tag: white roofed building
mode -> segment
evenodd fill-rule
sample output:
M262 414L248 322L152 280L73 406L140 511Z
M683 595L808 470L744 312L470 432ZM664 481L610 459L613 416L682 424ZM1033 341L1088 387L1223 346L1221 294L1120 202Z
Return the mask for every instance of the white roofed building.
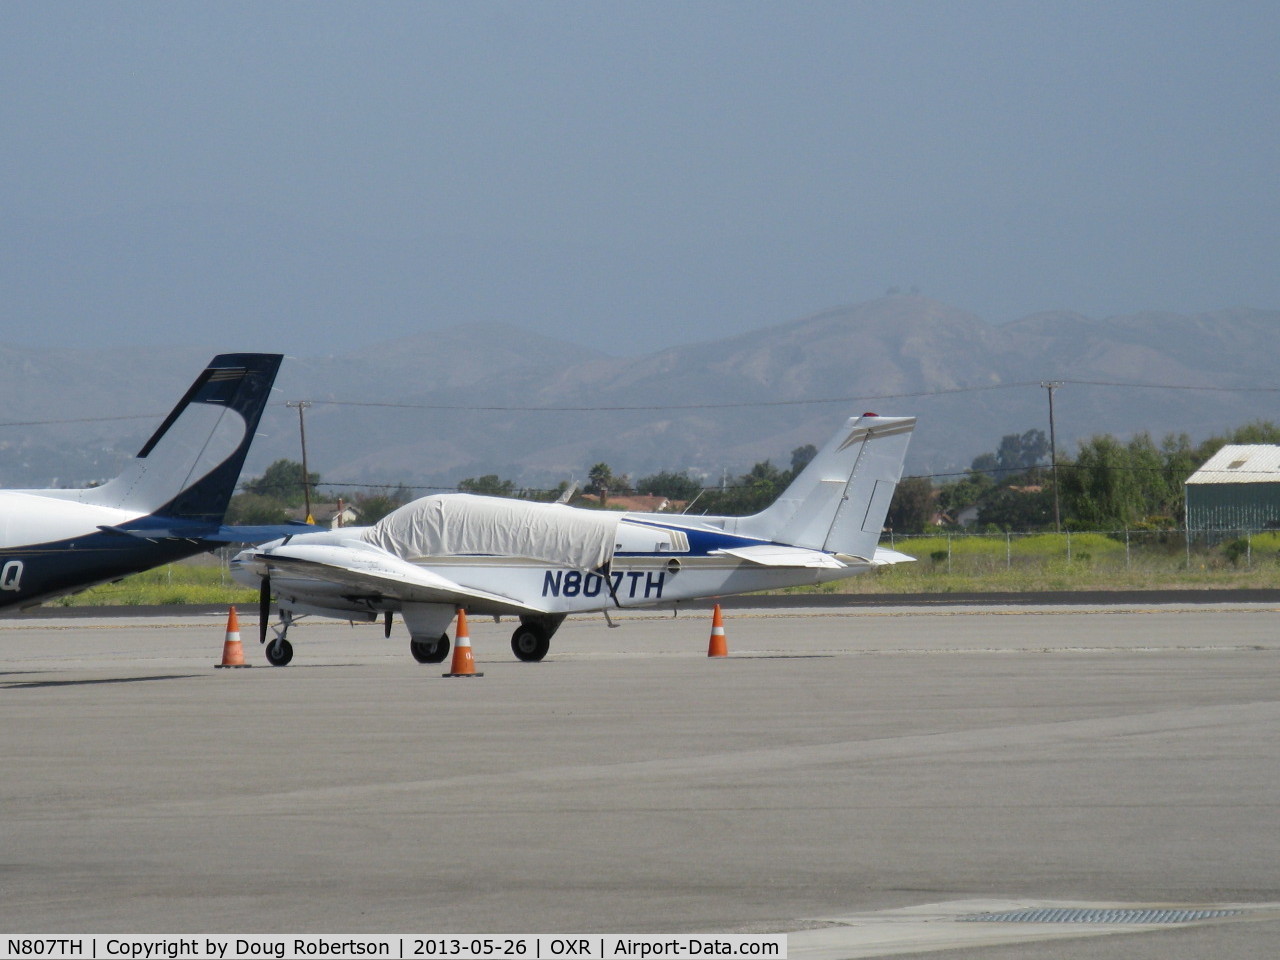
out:
M1280 528L1280 445L1226 445L1185 482L1187 528L1193 533L1224 533L1253 532Z

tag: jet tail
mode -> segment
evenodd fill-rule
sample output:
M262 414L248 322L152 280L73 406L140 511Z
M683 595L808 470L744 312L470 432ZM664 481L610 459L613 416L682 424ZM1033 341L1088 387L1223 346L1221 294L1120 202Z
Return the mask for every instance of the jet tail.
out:
M869 560L873 558L895 488L900 479L908 443L917 420L912 417L884 417L869 414L849 419L772 505L759 514L739 520L735 533L779 543Z
M217 526L222 521L280 365L282 354L218 354L209 364L123 472L100 487L77 491L59 491L62 496L88 503L190 522Z

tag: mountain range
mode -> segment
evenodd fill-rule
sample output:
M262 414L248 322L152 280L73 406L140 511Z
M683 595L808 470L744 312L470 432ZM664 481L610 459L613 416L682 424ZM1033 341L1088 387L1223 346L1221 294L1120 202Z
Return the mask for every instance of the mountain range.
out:
M462 478L494 473L525 486L551 486L563 479L582 479L596 461L635 478L661 470L690 470L712 482L741 473L764 458L786 467L796 446L824 441L845 416L866 411L921 418L907 462L908 473L941 476L961 471L980 453L994 450L1003 435L1037 428L1049 433L1048 381L1055 381L1054 422L1060 454L1071 455L1078 440L1097 434L1187 433L1194 441L1257 419L1280 420L1271 366L1280 354L1280 312L1231 308L1197 315L1146 313L1096 320L1070 313L1046 311L998 327L942 302L918 295L896 295L721 339L687 344L625 359L506 325L467 326L359 347L345 356L288 358L245 471L249 477L279 457L300 458L298 412L285 401L309 400L305 418L309 466L330 482L449 487ZM211 353L195 348L157 348L140 361L136 351L39 350L0 344L0 485L73 484L107 476L136 451Z

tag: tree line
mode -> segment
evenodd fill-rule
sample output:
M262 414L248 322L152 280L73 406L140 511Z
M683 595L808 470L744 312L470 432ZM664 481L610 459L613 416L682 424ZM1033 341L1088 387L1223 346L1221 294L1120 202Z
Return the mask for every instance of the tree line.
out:
M588 472L587 483L568 500L575 505L608 508L611 499L635 494L664 497L683 509L692 507L699 513L743 515L759 511L773 501L816 454L816 447L810 444L792 450L789 469L775 466L769 459L756 464L748 472L715 488L706 488L700 480L687 474L666 470L632 481L627 474L614 474L607 462L596 463ZM304 486L302 464L287 458L273 462L261 476L242 482L240 492L233 497L227 513L227 522L238 524L283 524L304 507L308 487L313 502L318 501L317 489L325 486L320 473L309 472ZM456 489L461 492L548 502L562 499L571 486L566 480L553 489L519 488L514 481L492 474L460 480ZM371 524L419 495L409 487L402 485L353 494L346 502L358 513L360 524Z
M1184 481L1226 444L1280 444L1280 427L1268 421L1257 421L1194 445L1187 434L1168 435L1157 444L1147 432L1122 440L1106 433L1080 442L1074 454L1059 454L1056 468L1058 510L1063 528L1080 530L1161 529L1179 526L1184 513ZM909 534L968 522L986 530L1031 531L1055 528L1054 478L1048 441L1042 430L1004 435L995 450L976 456L960 478L905 477L898 486L885 524L897 533ZM688 472L662 471L633 481L625 474L615 474L606 462L592 465L583 488L569 501L577 505L608 508L611 499L636 494L665 497L690 513L734 516L755 513L771 504L818 452L814 444L793 448L787 468L764 459L745 473L709 487ZM228 512L229 523L282 524L305 503L302 464L283 458L270 465L261 477L244 481ZM491 474L461 480L456 488L461 492L544 501L560 500L569 488L567 481L550 490L519 488L514 481ZM346 501L358 512L360 524L371 524L419 494L402 485L358 492ZM319 473L310 472L305 481L312 494L324 484Z
M1058 511L1062 528L1079 530L1170 529L1180 526L1184 516L1186 479L1227 444L1280 444L1280 427L1268 421L1256 421L1194 445L1186 433L1166 435L1158 444L1146 431L1125 440L1103 433L1079 442L1074 455L1058 455L1056 471L1050 462L1048 441L1040 429L1004 436L997 450L975 458L962 478L939 484L929 477L907 477L899 486L887 523L897 532L918 533L939 526L957 526L967 511L980 529L1006 531L1052 530L1056 526L1054 477L1056 472Z

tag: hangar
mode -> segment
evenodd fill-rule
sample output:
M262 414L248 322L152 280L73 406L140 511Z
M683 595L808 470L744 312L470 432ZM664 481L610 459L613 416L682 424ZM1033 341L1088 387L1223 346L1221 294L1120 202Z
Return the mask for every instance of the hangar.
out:
M1255 532L1280 528L1280 445L1226 445L1185 481L1186 522L1189 533L1204 533L1212 537L1214 532Z

